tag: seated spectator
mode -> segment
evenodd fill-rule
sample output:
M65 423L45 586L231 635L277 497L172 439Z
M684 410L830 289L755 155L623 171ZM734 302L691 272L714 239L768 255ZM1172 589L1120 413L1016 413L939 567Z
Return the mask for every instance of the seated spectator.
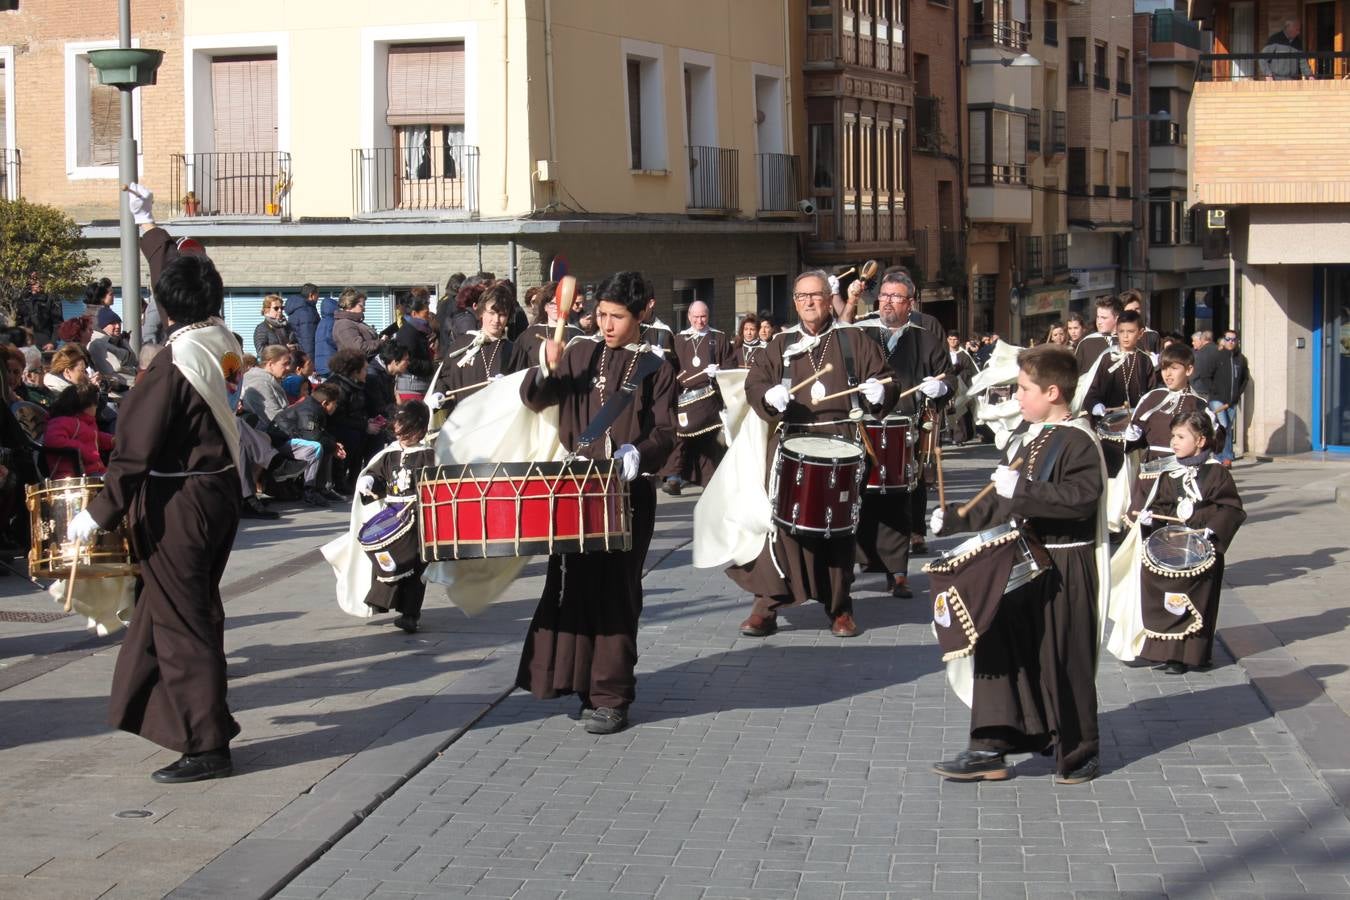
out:
M315 371L312 359L303 350L292 350L290 369L282 381L283 390L286 394L288 403L293 403L309 394L315 382Z
M285 318L284 311L284 300L278 295L270 294L265 296L262 305L263 319L255 329L253 340L256 354L261 358L264 348L270 346L281 346L285 348L295 349L299 347L297 335Z
M81 474L91 476L105 474L106 467L101 454L112 450L114 442L113 436L99 430L95 419L99 395L97 387L87 382L71 385L58 395L52 406L43 441L44 447L51 449L73 449L78 451L83 472L67 454L46 454L51 479L75 477Z
M97 383L98 377L90 374L88 353L80 343L70 342L63 345L53 356L43 380L44 386L58 395L70 385L83 383ZM73 322L79 320L67 320Z
M70 343L77 344L84 348L89 342L93 333L93 324L90 318L82 317L63 321L57 329L57 336L63 344Z
M15 392L21 399L38 405L45 409L50 407L57 394L44 385L46 370L40 359L36 364L29 362L23 369L21 382L15 387Z
M85 302L85 317L92 322L96 322L98 312L103 308L112 306L114 301L112 282L107 278L102 278L87 285L84 296Z
M1262 58L1257 62L1262 78L1269 80L1296 80L1312 78L1312 72L1300 36L1301 24L1297 18L1285 18L1282 29L1271 35L1261 49Z
M263 348L259 365L244 372L241 383L240 403L244 411L253 415L257 427L265 429L278 414L289 405L281 382L289 369L291 352L286 346L273 344Z
M293 442L299 441L317 445L320 451L313 465L313 475L307 470L304 500L314 506L328 506L328 499L344 502L350 499L333 491L329 484L334 460L344 460L347 454L345 446L333 438L328 429L328 420L337 410L341 393L334 385L326 383L315 387L309 396L283 410L272 422L272 430Z
M332 339L337 351L354 350L361 352L367 360L378 351L381 341L375 330L365 323L364 314L366 294L348 287L339 297L332 327ZM330 359L330 372L332 364Z
M119 385L122 390L135 378L137 371L137 360L122 332L122 318L109 307L105 306L99 308L96 318L97 329L93 333L87 346L92 367L108 381L110 386Z

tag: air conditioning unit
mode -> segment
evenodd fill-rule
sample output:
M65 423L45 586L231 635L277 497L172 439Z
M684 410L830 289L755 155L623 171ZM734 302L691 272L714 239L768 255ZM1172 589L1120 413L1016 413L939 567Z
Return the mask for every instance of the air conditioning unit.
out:
M558 175L557 171L558 161L546 160L538 160L536 163L536 176L538 181L542 183L549 183L557 180Z

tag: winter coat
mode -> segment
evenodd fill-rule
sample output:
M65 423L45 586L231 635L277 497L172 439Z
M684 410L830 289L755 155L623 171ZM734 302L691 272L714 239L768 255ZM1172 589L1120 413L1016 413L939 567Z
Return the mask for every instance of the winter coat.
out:
M319 321L312 343L314 348L311 354L317 374L326 375L328 371L328 362L337 349L332 336L335 323L335 315L338 309L337 302L334 298L326 298L321 301L322 316Z
M44 293L36 294L26 293L16 303L16 324L30 328L33 333L33 344L41 348L56 341L56 330L64 319L64 312L61 300L57 297Z
M282 411L272 422L271 432L283 434L288 438L313 441L321 444L325 451L333 451L337 441L327 432L328 416L317 400L310 396Z
M330 420L330 424L335 430L340 428L351 431L364 431L367 421L364 385L352 379L338 374L331 374L326 382L337 388L341 394L338 406Z
M320 321L318 306L299 296L292 296L286 303L285 314L302 350L311 357L315 356L316 346L316 330ZM328 303L326 299L320 303Z
M397 408L394 376L390 375L382 362L377 358L368 365L365 384L366 408L368 416L372 418L382 414L391 423Z
M404 393L426 392L435 369L429 341L429 326L418 327L421 320L408 317L395 336L395 341L409 349L410 363L407 373L397 379L397 390Z
M380 340L374 329L364 323L364 314L338 309L335 314L332 326L332 340L337 350L358 350L368 358L379 350Z
M296 333L289 323L283 320L264 318L255 329L253 340L255 351L260 360L265 347L272 345L288 346L299 343Z
M257 419L259 429L263 429L283 410L289 405L280 381L261 366L255 366L244 373L241 388L241 402L246 411L252 413Z
M111 451L114 444L113 436L100 431L93 416L83 413L77 415L57 416L50 419L47 424L43 442L45 447L79 450L84 475L98 475L106 472L106 467L100 454L100 450ZM80 474L68 455L47 454L50 479L75 477Z

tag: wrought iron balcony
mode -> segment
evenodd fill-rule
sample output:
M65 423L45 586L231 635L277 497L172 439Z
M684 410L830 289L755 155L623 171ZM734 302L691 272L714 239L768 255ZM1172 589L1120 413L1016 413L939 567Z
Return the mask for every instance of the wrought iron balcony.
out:
M1029 27L1027 23L1011 20L972 23L970 43L977 46L995 45L1018 51L1026 50L1029 39Z
M435 213L473 215L479 211L478 192L479 147L460 144L450 144L434 149L397 147L363 148L353 150L353 207L358 215Z
M1023 164L998 164L992 165L980 163L970 163L969 168L970 179L968 183L972 186L1025 186L1027 182L1027 166Z
M689 184L687 208L692 211L727 213L740 210L738 187L738 151L734 149L702 146L688 146Z
M762 153L756 155L759 184L759 212L797 213L800 197L800 162L798 156L778 153Z
M20 150L16 149L0 149L0 200L17 200L21 195L20 179L21 159Z
M291 162L289 153L272 151L241 151L176 154L171 157L171 182L173 186L173 201L170 207L173 216L264 217L288 219L290 215Z

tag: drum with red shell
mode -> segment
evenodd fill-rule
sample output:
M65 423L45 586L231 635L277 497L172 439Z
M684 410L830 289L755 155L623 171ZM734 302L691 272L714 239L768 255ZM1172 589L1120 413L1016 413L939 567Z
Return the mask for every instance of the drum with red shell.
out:
M826 537L850 535L856 530L859 518L864 470L864 454L862 448L841 438L814 434L797 434L782 439L774 464L773 519L777 524L793 533L806 532Z

